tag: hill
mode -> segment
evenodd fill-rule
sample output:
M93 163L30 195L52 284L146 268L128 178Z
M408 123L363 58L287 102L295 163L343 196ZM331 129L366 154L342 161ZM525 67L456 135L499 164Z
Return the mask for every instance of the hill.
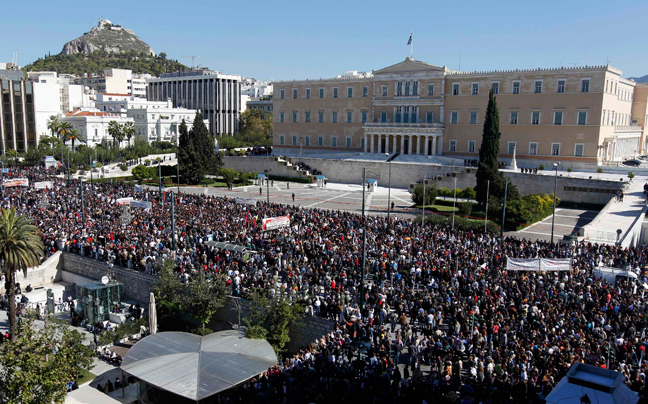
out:
M143 53L148 55L155 56L155 54L150 46L135 35L133 31L112 23L110 20L100 18L97 25L83 35L73 40L66 43L60 53L66 55L80 53L90 54L102 50L109 53L119 53L128 52Z
M63 54L47 56L39 59L28 65L22 68L26 71L52 71L80 76L86 73L103 73L103 70L109 68L116 68L129 69L136 73L146 73L159 76L166 71L171 72L189 70L189 68L175 60L167 59L165 53L161 53L157 56L151 56L145 53L138 53L130 51L118 53L109 53L103 50L99 50L88 54L83 53Z
M648 75L645 75L641 77L633 77L630 78L628 79L633 80L638 83L648 83Z

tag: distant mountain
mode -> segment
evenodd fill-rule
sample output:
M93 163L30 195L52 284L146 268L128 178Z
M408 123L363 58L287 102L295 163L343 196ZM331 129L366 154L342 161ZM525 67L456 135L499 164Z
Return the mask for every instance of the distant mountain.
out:
M631 77L628 79L633 80L638 83L648 83L648 75L645 75L641 77Z
M89 32L65 44L60 54L56 55L48 55L24 67L24 71L52 71L80 76L86 73L103 73L103 69L112 68L130 69L135 73L146 73L158 76L165 72L185 71L190 69L176 60L167 59L166 54L162 52L156 56L151 47L135 35L133 31L113 24L108 20L100 19L98 25Z
M144 53L151 56L155 56L155 54L150 46L135 35L133 31L124 28L118 25L113 25L109 20L105 20L100 18L97 26L92 28L90 32L85 33L84 35L66 43L62 49L61 54L66 55L78 53L82 53L89 54L97 51L102 50L108 53L120 53L128 51L138 53Z

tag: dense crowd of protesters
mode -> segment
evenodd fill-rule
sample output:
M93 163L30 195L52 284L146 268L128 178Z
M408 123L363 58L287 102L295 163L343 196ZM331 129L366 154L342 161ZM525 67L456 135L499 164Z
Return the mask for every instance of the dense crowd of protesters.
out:
M403 403L464 402L541 402L572 365L578 361L622 371L627 385L644 396L647 365L645 351L648 342L643 283L648 256L645 248L628 248L587 243L552 245L545 242L452 230L398 218L366 217L343 211L327 211L258 201L256 205L238 204L231 198L187 194L173 195L177 251L173 250L171 227L171 194L159 195L158 191L136 191L128 185L83 183L83 203L79 181L69 185L37 169L11 174L35 181L54 180L54 189L6 188L3 203L32 218L42 232L48 254L61 249L153 274L163 260L174 260L180 277L186 280L198 272L228 273L233 293L241 295L258 286L306 304L310 313L336 321L335 330L261 377L230 393L229 402L357 402ZM506 271L506 258L571 258L571 272L542 273ZM613 285L593 276L593 268L600 265L629 269L638 275L639 282L621 281ZM261 218L290 215L290 227L263 232ZM131 208L129 214L116 200L127 197L152 202L152 209ZM207 240L227 242L247 247L250 251L240 253L209 247ZM366 286L361 300L362 238L366 227L367 236Z

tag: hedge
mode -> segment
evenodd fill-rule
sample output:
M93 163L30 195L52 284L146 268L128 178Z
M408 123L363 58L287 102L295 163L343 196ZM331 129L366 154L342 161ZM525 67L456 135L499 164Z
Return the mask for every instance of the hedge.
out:
M463 231L470 231L478 233L484 233L484 222L480 220L468 219L455 215L454 220L455 229ZM426 215L425 219L425 223L440 226L445 226L452 227L452 215L445 216L445 215L432 214L430 215ZM489 220L486 224L487 232L493 234L499 234L501 227ZM422 216L417 216L416 222L420 223L422 219Z

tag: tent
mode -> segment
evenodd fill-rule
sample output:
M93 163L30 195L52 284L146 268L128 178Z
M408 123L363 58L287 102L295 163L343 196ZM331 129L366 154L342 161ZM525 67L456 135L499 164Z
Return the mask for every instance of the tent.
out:
M586 402L604 404L633 404L637 403L639 399L638 395L627 387L623 382L623 378L622 373L577 362L571 367L566 376L562 379L545 399L547 404L580 404Z

